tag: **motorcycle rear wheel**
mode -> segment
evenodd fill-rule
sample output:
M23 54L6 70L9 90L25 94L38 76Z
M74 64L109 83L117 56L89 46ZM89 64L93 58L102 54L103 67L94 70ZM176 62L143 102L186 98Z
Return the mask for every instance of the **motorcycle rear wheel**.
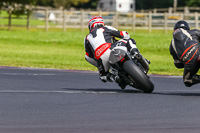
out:
M144 93L151 93L154 89L154 85L147 76L147 75L144 74L140 69L133 61L130 60L126 61L125 61L123 65L123 68L126 73L134 80L139 87L137 88L143 90Z

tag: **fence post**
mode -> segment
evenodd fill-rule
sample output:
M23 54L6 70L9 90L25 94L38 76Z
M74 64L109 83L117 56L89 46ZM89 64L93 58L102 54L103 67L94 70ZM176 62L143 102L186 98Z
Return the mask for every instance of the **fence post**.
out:
M84 10L81 10L81 21L80 19L81 25L81 30L83 33L84 29Z
M183 20L184 20L184 14L182 12L180 15L180 19Z
M29 5L27 12L27 28L28 32L30 28L30 17L31 11L31 7Z
M115 14L115 27L118 28L118 11L116 11Z
M30 14L28 12L27 17L27 29L29 32L30 26Z
M154 8L153 11L153 13L157 13L157 8Z
M136 14L134 10L133 13L133 19L132 17L133 21L132 27L133 31L134 33L136 29L135 30L136 20Z
M190 12L188 7L186 7L188 6L184 7L184 14L188 14Z
M102 17L102 11L100 9L98 13L100 17L101 15Z
M63 10L63 30L65 33L66 29L66 12L67 11Z
M175 14L177 10L177 6L178 0L174 0L173 11Z
M150 10L149 15L149 32L152 32L152 12Z
M166 12L164 14L164 28L166 34L167 32L167 18L168 16Z
M45 27L47 33L49 27L48 24L48 9L46 9L45 12Z
M11 28L11 23L12 15L12 11L11 6L8 11L9 15L9 22L8 24L9 28L8 26L10 32Z
M199 28L198 23L199 25L199 16L197 12L195 12L195 28L198 29Z
M168 13L171 14L172 14L172 10L173 10L170 6L168 9Z

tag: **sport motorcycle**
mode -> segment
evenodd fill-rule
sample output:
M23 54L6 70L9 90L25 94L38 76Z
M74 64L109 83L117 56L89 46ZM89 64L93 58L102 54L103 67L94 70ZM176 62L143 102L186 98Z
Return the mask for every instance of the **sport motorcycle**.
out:
M130 54L125 46L115 46L111 51L109 59L109 62L111 66L110 69L110 73L111 73L116 76L118 76L121 81L119 81L125 85L128 85L140 90L141 90L145 93L151 93L154 89L154 85L151 81L149 76L147 75L149 68L149 64L151 63L140 54L135 54L137 55L133 56Z

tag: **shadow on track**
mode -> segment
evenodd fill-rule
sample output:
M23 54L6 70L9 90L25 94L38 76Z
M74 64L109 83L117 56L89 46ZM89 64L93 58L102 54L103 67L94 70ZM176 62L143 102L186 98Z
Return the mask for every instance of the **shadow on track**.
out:
M127 89L121 90L123 89L112 89L98 88L83 88L79 89L75 88L61 88L64 89L66 91L77 91L81 92L79 91L84 92L89 92L104 93L143 93L143 92L139 90Z
M157 91L150 93L145 93L142 91L134 89L123 89L125 90L119 89L112 89L108 88L110 89L100 88L78 88L80 89L76 88L60 88L63 89L65 91L83 92L84 93L139 93L146 94L159 95L180 96L200 96L200 94L198 91L197 93L191 92L155 92Z
M174 93L170 92L161 93L159 92L154 92L151 94L165 95L179 96L200 96L200 95L199 91L198 93L191 92L193 93L187 92L189 93L185 92L172 92Z

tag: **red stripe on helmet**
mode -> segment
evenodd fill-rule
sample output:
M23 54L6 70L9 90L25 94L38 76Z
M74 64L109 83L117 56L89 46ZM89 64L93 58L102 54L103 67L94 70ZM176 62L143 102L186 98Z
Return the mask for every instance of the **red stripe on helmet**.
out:
M98 19L102 19L103 21L103 18L99 16L94 16L89 20L89 24L92 20Z

